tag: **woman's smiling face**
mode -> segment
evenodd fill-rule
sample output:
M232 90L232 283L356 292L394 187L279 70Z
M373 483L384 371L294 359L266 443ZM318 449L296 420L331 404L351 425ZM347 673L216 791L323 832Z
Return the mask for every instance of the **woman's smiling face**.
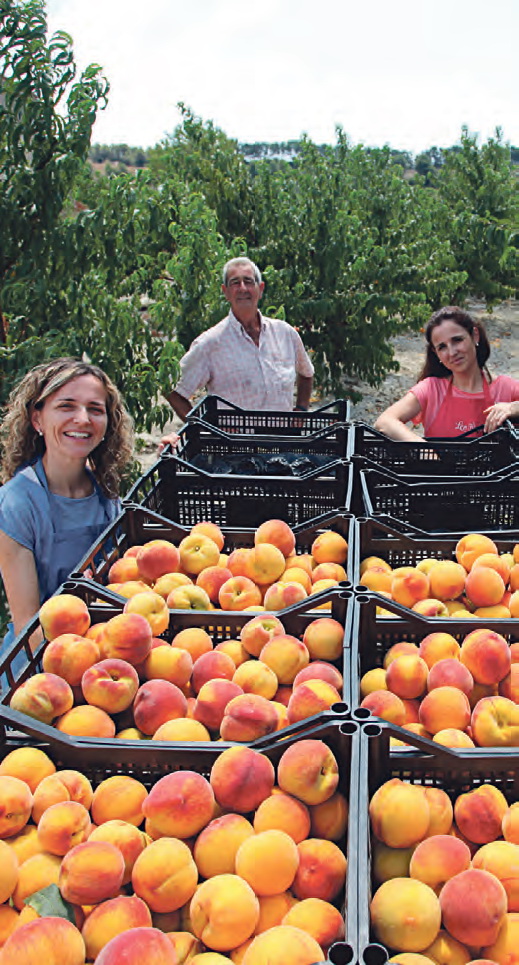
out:
M46 398L41 409L35 409L32 415L32 424L44 437L47 453L84 459L99 445L105 435L107 424L106 391L101 381L93 375L84 375L72 379Z
M453 372L466 371L478 364L477 360L476 349L479 338L479 333L475 327L471 334L463 327L452 320L446 319L433 329L431 333L431 344L440 362L448 369Z

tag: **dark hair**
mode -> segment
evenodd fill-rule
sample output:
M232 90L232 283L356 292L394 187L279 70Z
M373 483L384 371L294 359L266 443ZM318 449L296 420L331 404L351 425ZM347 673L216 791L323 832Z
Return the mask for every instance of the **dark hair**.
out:
M425 362L418 378L419 381L431 376L442 378L449 378L453 373L440 361L432 344L431 339L433 330L444 321L449 320L463 328L472 336L475 328L479 334L479 340L476 346L476 359L481 370L485 368L489 381L491 377L486 368L486 363L490 355L490 347L487 335L483 324L479 321L474 320L468 312L456 306L444 306L431 316L425 330L425 336L427 345Z

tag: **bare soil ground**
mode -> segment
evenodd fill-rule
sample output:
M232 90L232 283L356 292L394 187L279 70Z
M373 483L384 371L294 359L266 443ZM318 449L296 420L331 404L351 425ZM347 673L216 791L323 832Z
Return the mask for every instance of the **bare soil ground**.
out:
M422 364L424 353L424 338L422 333L411 332L392 339L396 359L400 366L398 371L389 375L379 386L374 387L360 381L353 382L355 389L362 393L362 400L352 406L352 418L372 424L380 413L392 402L399 398L415 383ZM519 300L507 300L488 313L484 303L472 300L468 307L475 318L482 320L486 328L491 348L489 368L493 375L507 374L519 379ZM139 434L139 444L142 448L139 456L143 470L150 468L157 456L157 445L162 433L159 429L150 434ZM179 430L180 421L174 416L163 431ZM331 397L318 397L313 405L316 406L331 401Z

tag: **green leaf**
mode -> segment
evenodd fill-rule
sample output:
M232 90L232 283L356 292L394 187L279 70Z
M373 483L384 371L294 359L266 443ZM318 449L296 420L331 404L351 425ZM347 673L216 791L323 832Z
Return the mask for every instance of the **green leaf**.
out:
M42 917L58 917L66 919L74 924L76 923L74 906L70 903L64 900L56 884L50 884L39 891L34 893L25 899L25 903L31 907Z

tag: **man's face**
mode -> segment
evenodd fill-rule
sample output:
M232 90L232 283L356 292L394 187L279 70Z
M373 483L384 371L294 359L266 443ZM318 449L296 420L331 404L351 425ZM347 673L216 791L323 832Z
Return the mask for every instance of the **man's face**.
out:
M230 269L227 279L227 284L222 286L222 290L226 299L230 303L233 313L239 320L244 314L249 316L257 311L257 307L264 288L264 283L258 284L255 279L253 267L246 263L236 265Z

